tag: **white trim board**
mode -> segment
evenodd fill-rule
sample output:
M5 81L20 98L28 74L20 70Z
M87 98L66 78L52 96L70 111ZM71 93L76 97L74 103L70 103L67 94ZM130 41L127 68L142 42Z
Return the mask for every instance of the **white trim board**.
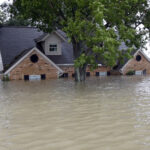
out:
M74 64L56 64L59 66L74 66Z
M150 60L146 54L141 50L139 51L150 63Z
M4 70L2 57L1 52L0 50L0 72Z
M61 67L68 66L74 66L74 64L56 64L59 66L63 66ZM103 65L102 64L98 64L98 67L102 67ZM87 65L90 66L90 65L91 64Z
M54 33L56 33L64 42L68 42L67 41L58 31L54 31Z
M13 69L20 63L28 56L34 51L36 51L38 53L52 65L60 72L58 73L63 73L63 70L61 69L52 61L39 50L39 49L35 47L33 48L25 55L20 59L12 66L3 74L5 75L9 74L12 69Z
M130 63L133 58L129 60L128 60L126 64L120 69L120 73L123 73L124 75L124 70L129 63Z

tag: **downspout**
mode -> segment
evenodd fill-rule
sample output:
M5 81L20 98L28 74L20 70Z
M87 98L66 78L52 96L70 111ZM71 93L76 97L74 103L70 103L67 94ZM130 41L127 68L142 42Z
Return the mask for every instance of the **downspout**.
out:
M2 57L1 52L0 50L0 75L2 73L4 69Z
M60 72L58 70L57 74L57 77L60 78L64 73L65 72Z

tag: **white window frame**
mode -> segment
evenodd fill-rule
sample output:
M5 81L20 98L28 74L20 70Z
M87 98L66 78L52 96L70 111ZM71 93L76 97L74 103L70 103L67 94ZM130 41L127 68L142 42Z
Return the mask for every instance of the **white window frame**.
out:
M143 70L136 70L135 73L135 75L139 76L137 75L143 75Z
M51 44L53 43L49 44L49 52L55 52L59 51L58 50L58 45L56 44ZM54 48L54 50L52 51L51 50L51 48ZM55 46L56 46L57 47L55 47Z
M99 76L107 76L107 72L99 72Z
M32 81L37 80L41 80L41 75L29 75L29 80Z

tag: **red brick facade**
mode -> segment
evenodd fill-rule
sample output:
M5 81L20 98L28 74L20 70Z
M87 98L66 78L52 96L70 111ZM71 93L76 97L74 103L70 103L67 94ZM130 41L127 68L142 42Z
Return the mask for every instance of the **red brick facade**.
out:
M9 76L10 80L24 80L24 76L27 75L43 75L43 73L46 77L46 79L58 78L58 68L57 68L49 62L39 53L35 50L33 52L26 57L19 63L9 72ZM110 71L110 68L108 67L103 66L99 66L96 70L92 71L91 72L88 66L87 71L88 72L90 72L90 76L95 76L96 74L96 72L106 72ZM74 73L74 66L67 66L63 65L61 66L57 66L65 72L63 73L68 73L68 77L72 77L72 76ZM31 55L32 57L35 53L37 57L38 55L38 61L35 63L34 64L31 60Z
M146 74L150 74L150 63L141 52L138 52L134 58L133 58L127 62L128 63L124 66L122 71L123 75L127 75L125 74L132 70L135 71L141 71L139 70L143 71L146 70ZM136 56L139 55L141 56L141 60L139 61L136 60Z
M58 70L46 60L38 53L35 51L34 51L28 56L20 63L10 72L10 80L22 80L24 79L24 75L39 75L44 74L46 75L46 79L57 78L57 74ZM39 59L37 63L35 63L31 62L30 57L34 54L36 54L37 55Z
M97 70L91 71L89 67L87 68L86 72L90 72L90 76L95 76L96 74L96 72L106 72L110 71L110 67L100 66L96 69ZM72 76L74 73L74 66L58 66L65 72L63 73L68 73L68 76L71 77L72 77Z
M10 80L24 80L24 76L27 75L43 75L43 73L46 77L46 79L58 78L58 68L43 57L38 51L34 50L33 52L26 57L19 63L9 72L9 76ZM150 63L141 52L138 52L134 57L128 61L122 69L122 71L123 75L124 75L130 71L142 71L146 70L146 74L150 74ZM60 69L61 70L68 74L68 77L72 77L74 73L74 66L72 65L62 65L58 66ZM97 72L108 72L111 70L110 67L103 66L99 66L96 70L93 71L92 72L88 66L86 72L90 72L90 76L95 76ZM34 63L30 59L32 55L34 55L35 53L38 57L38 62ZM141 56L141 60L139 61L137 61L136 56L139 55Z

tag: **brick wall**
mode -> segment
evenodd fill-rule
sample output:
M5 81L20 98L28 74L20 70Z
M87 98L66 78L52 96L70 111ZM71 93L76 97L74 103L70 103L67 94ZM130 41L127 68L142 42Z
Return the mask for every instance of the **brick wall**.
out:
M130 60L129 61L125 66L123 70L123 74L125 75L128 71L133 70L135 71L144 70L146 69L146 74L150 74L150 62L145 58L141 52L139 52L135 57ZM136 56L139 55L141 56L141 60L139 61L136 60Z
M44 74L46 75L46 79L57 78L57 74L58 70L46 60L38 53L35 51L34 51L19 64L10 72L10 80L24 80L24 75L39 75ZM34 54L36 54L37 55L39 59L37 63L35 63L31 62L30 57Z
M106 72L110 71L110 68L108 67L103 66L99 66L96 70L92 71L91 71L89 67L87 68L86 72L90 72L91 77L92 76L95 76L96 74L96 72ZM68 73L68 76L71 77L72 77L72 74L74 74L74 66L58 66L66 73Z
M10 72L10 80L24 80L24 75L40 75L44 74L46 75L46 79L56 78L58 77L57 74L58 70L40 55L38 52L34 51L28 56L20 63ZM87 69L87 71L88 73L89 71L91 76L95 76L96 72L105 72L110 71L110 68L108 67L103 66L99 66L97 69L91 72L89 66ZM68 73L68 76L71 77L74 73L74 66L58 66L66 73ZM38 62L35 63L31 62L30 57L35 54L37 55L39 59Z

